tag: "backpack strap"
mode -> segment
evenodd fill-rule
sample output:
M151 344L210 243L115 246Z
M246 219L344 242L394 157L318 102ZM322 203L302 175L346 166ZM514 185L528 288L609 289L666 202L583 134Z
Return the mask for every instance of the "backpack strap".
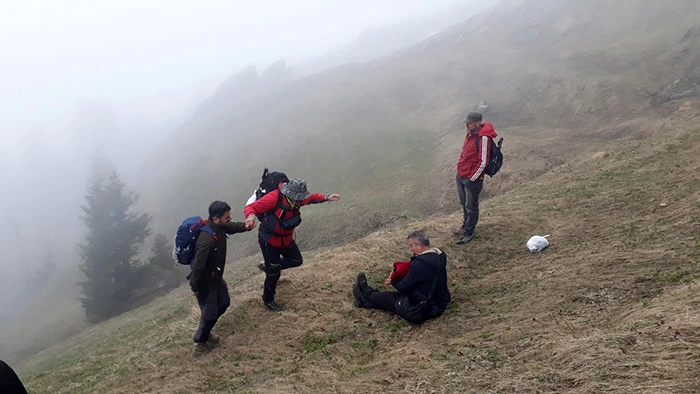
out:
M283 194L279 190L277 204L274 209L265 213L261 221L261 225L259 228L260 232L274 236L281 237L287 236L289 234L281 234L265 226L262 222L266 219L271 215L275 217L276 223L278 223L283 220L283 218L287 212L293 212L297 214L299 213L299 207L291 208L287 208L283 203ZM282 210L281 216L277 216L277 211Z
M286 198L282 193L281 190L278 194L278 200L277 204L275 208L275 212L276 212L281 209L282 213L276 218L281 221L286 212L292 212L296 213L299 212L299 207L286 207L283 202L283 199Z
M477 149L479 149L481 145L480 143L481 139L483 136L480 135L477 137L476 144ZM486 137L489 138L491 140L493 139L490 137ZM490 144L491 142L490 140L489 147L490 149Z
M481 152L479 151L481 148L481 139L483 137L479 135L476 140L476 145L477 151L479 155L480 156L481 156ZM490 149L490 146L489 147Z
M490 141L497 146L500 150L502 148L502 144L504 140L504 139L502 136L497 143L490 137L486 137L492 140ZM476 143L477 149L480 145L480 140L482 137L483 136L478 136Z
M214 230L206 224L206 220L204 220L205 224L200 227L200 232L205 232L211 234L217 244L214 248L214 252L215 250L218 256L219 251L218 244L218 238ZM186 277L187 280L190 280L192 273L190 272Z
M200 229L200 231L203 231L208 233L212 235L214 239L214 240L218 242L218 238L214 230L210 227L205 224Z

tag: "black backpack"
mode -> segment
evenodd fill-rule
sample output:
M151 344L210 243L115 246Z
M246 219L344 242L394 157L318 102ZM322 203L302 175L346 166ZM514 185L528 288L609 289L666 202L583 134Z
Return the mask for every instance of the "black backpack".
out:
M281 172L270 172L268 168L264 168L259 187L255 192L256 196L256 200L258 200L268 193L278 189L280 184L284 182L290 182L286 174ZM263 219L263 215L258 215L258 218L261 222Z
M500 138L497 144L492 138L489 138L490 142L489 145L490 149L489 156L489 161L484 169L484 173L492 177L499 171L503 163L503 156L501 148L504 138ZM479 146L481 136L477 140L477 146Z

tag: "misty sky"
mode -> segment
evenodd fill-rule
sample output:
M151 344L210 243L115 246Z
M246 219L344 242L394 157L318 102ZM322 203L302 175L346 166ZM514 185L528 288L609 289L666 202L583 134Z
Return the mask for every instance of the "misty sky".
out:
M226 77L246 66L256 65L262 68L281 57L292 63L316 56L349 42L365 29L440 10L452 5L463 4L466 0L356 0L236 1L130 0L108 1L70 0L0 0L0 120L0 144L14 146L30 132L40 130L55 143L60 143L60 134L75 115L76 108L102 100L126 115L164 116L203 99Z
M470 2L466 0L317 0L239 1L219 0L197 1L169 0L0 0L0 208L0 221L17 224L0 229L0 249L6 251L1 260L5 274L0 277L0 285L7 290L23 285L21 278L47 254L53 255L61 266L75 265L79 260L76 250L85 229L78 219L91 157L97 155L111 161L129 186L133 186L144 160L205 99L229 76L253 64L261 70L280 58L294 65L344 47L369 28L377 28ZM37 244L34 226L30 223L42 223L41 243Z

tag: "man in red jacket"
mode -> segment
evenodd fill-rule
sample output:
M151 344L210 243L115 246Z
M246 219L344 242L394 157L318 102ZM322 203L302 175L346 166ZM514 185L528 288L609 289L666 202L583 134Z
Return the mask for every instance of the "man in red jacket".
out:
M259 242L264 260L264 270L266 274L262 299L266 308L271 311L280 311L284 308L274 300L276 286L282 270L299 266L304 262L299 249L294 239L294 230L301 222L300 207L306 205L340 200L340 196L336 194L327 194L309 193L306 182L300 179L294 179L282 184L280 188L268 193L258 200L246 206L244 212L247 226L255 226L256 215L264 215L261 221L259 229Z
M482 123L483 115L477 112L470 112L465 120L467 132L457 167L457 175L456 180L460 202L463 208L463 223L461 228L455 235L461 236L456 244L466 244L474 238L474 231L479 218L479 196L483 188L484 170L489 160L490 151L489 147L490 139L498 137L491 123Z

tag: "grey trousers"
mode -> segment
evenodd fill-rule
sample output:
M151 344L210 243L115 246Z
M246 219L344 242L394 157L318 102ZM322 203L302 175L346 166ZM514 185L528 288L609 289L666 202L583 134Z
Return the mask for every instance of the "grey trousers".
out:
M463 220L462 231L463 235L469 235L473 234L479 219L479 196L483 188L483 179L473 182L467 178L462 178L457 174L456 181L460 203L463 209Z
M221 283L217 288L209 290L201 290L197 296L197 300L201 313L200 321L194 338L194 342L199 343L204 343L208 341L210 333L220 317L227 309L230 305L230 298L226 282L222 279Z

